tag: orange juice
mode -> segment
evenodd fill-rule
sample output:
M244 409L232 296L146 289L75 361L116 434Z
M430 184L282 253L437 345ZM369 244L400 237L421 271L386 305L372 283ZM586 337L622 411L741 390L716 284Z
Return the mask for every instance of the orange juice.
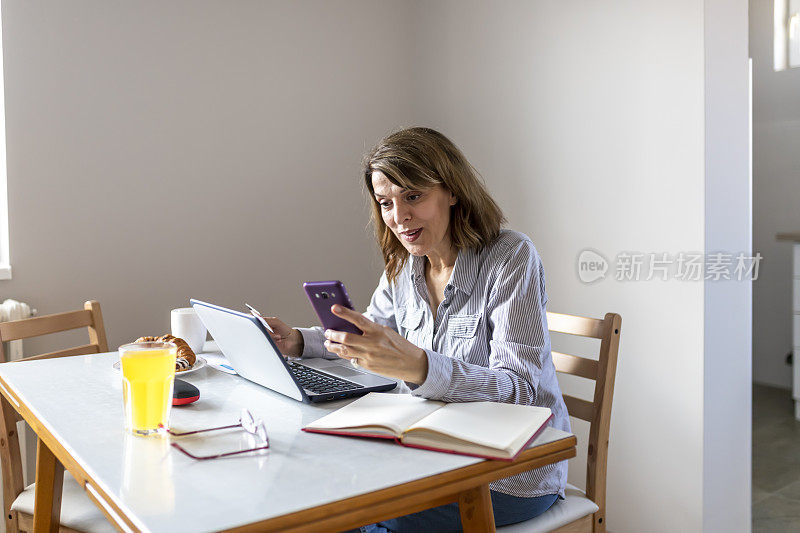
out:
M126 428L133 433L148 434L155 432L162 426L167 427L172 398L176 357L176 346L170 343L153 343L130 344L123 346L119 349L123 379L123 393Z

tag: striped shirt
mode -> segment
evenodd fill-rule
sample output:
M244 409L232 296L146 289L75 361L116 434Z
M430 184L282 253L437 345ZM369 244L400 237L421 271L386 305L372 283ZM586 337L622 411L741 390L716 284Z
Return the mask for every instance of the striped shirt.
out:
M570 432L568 415L555 374L546 317L546 301L544 270L539 256L529 237L517 232L503 229L498 238L480 252L470 249L460 250L435 318L430 308L425 272L425 257L412 256L393 283L389 283L384 272L364 316L377 323L391 327L427 353L428 371L426 380L410 392L416 396L449 402L490 401L549 407L554 415L551 426ZM567 462L563 461L490 483L493 490L519 497L533 497L548 494L563 495L567 477ZM336 357L323 348L324 337L321 328L300 328L305 344L303 357Z

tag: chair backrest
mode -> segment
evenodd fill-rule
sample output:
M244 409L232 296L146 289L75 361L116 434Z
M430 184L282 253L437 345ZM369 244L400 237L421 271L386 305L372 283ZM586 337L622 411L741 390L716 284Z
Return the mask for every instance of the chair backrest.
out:
M14 321L0 323L0 362L7 362L3 342L23 339L82 328L88 328L89 344L29 357L24 357L22 361L108 352L108 348L100 305L97 301L88 301L83 305L85 309ZM16 514L11 512L10 506L24 489L20 444L17 428L17 423L21 418L4 396L0 395L0 465L2 469L3 499L4 519L7 532L18 531L19 527Z
M601 339L598 360L552 351L553 362L557 372L578 376L595 381L594 397L592 402L564 394L565 404L570 415L590 422L589 442L587 448L587 463L586 494L600 509L594 516L594 531L605 531L606 474L611 411L621 327L621 315L608 312L602 320L547 312L548 329L552 332Z
M96 301L88 301L83 305L85 309L14 321L0 323L0 342L18 340L87 327L89 335L89 344L74 347L66 349L25 358L25 360L40 359L107 352L108 350L100 304ZM3 345L0 343L0 362L6 362L7 359Z

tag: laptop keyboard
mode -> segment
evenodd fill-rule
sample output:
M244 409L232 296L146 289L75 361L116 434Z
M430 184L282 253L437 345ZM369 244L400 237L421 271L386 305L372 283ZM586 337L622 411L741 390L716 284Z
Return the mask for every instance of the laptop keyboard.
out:
M363 386L353 382L325 374L305 366L292 362L288 362L289 367L294 376L303 388L307 389L319 394L341 392L363 388Z

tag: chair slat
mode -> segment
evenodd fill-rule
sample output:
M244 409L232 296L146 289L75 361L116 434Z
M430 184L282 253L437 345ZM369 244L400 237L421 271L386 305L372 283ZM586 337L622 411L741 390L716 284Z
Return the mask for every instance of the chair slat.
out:
M592 402L584 400L564 394L563 396L569 415L589 422L591 423L594 415L594 406Z
M93 323L92 312L88 310L75 311L32 318L23 320L0 323L0 340L7 341L22 339L89 326Z
M585 378L595 380L597 379L598 365L597 361L590 359L558 352L552 352L552 357L556 371L572 375L576 375Z
M586 471L586 496L600 508L593 514L561 527L558 532L591 531L595 533L605 533L606 477L611 410L621 327L621 318L618 314L607 313L603 320L547 312L548 325L551 332L594 338L601 340L597 360L553 352L553 362L557 371L594 380L594 397L592 402L564 394L563 398L570 416L590 422L589 437L586 449L587 456Z
M547 312L548 329L552 332L556 332L595 338L601 339L603 335L603 320L582 317L570 315Z
M84 303L84 308L92 313L93 317L93 325L90 325L88 329L90 339L90 343L98 346L98 353L108 352L108 348L104 325L102 314L99 302L91 300Z
M100 349L97 345L91 344L87 344L68 349L51 352L25 358L16 362L22 362L40 359L56 358L69 356L93 354L100 353Z

